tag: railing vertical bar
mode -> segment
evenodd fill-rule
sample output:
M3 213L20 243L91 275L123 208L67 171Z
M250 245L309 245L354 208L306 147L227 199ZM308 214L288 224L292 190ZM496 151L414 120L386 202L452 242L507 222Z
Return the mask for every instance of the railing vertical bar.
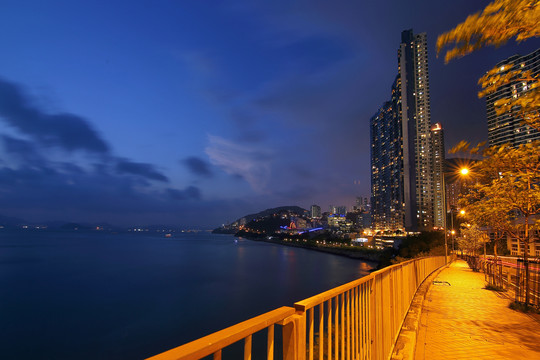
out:
M354 318L355 320L354 303L355 290L353 287L350 292L350 306L351 324L350 329L351 327L351 337L350 335L351 341L350 349L351 347L351 354L350 358L354 360L355 354L355 338L354 340L355 334L355 323Z
M367 306L365 310L366 328L365 340L366 348L366 359L370 359L372 355L371 340L372 329L371 325L373 321L371 317L371 307L373 306L371 303L371 297L370 293L372 290L373 282L371 281L366 284L366 292L365 297Z
M324 344L324 302L322 302L319 306L319 360L323 360Z
M244 360L251 360L252 344L252 335L248 335L245 339L244 348Z
M309 356L309 360L313 360L313 355L314 335L314 312L315 308L311 308L309 311Z
M345 336L346 338L345 329L345 293L342 293L341 296L341 359L344 360L345 358Z
M387 337L389 341L385 353L387 353L391 346L393 342L393 336L396 331L396 322L397 318L396 313L396 294L395 273L397 270L392 269L389 274L389 281L390 303L390 332Z
M222 358L222 351L221 349L217 351L213 354L213 360L221 360Z
M378 346L380 342L380 338L378 338L379 320L380 320L377 314L380 304L377 300L377 285L380 275L376 275L372 281L370 304L371 310L370 316L371 330L370 336L371 348L370 359L377 359L378 353Z
M364 293L363 288L363 284L361 284L358 288L359 292L358 293L358 359L362 359L363 353L363 330L364 326L363 317L363 295Z
M268 327L267 346L267 360L273 360L274 358L274 324L273 324Z
M369 305L367 296L368 292L368 288L367 283L362 284L362 294L362 348L362 352L361 359L367 359L367 340L369 328L369 323L367 317L367 310Z
M347 323L346 322L347 331L346 329L347 335L347 359L350 360L351 348L351 329L350 331L351 325L351 321L350 294L350 290L345 293L347 294L346 301L346 306L347 312L346 317Z
M353 328L352 335L353 333L352 342L352 358L356 360L357 346L357 319L356 317L357 313L356 309L357 297L357 288L355 287L351 290L353 290L352 305L352 318Z
M356 290L356 295L354 298L354 315L354 320L356 331L354 335L355 343L355 349L354 358L357 359L360 353L360 286L357 286L355 290Z
M334 325L335 323L334 332L334 344L335 356L336 360L339 360L338 356L339 352L338 353L339 343L339 295L338 295L334 297L334 306L335 310L334 317Z
M327 302L328 317L327 322L327 328L328 333L327 342L327 350L328 354L327 358L330 359L332 358L332 299L329 299Z

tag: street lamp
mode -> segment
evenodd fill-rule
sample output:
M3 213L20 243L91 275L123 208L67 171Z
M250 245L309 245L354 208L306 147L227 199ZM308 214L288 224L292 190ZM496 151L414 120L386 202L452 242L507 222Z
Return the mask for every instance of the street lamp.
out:
M444 220L444 230L445 252L445 264L449 263L448 262L448 252L447 235L448 231L447 224L447 218L445 215ZM451 225L452 247L452 251L455 252L454 242L454 238L455 232L453 226L453 210L451 205L450 209L451 217L450 215L451 221ZM465 177L469 175L470 170L466 167L459 168L459 174L461 177ZM442 186L444 193L444 207L446 212L446 188L445 179L443 173L443 186ZM465 214L465 210L461 210L461 215Z

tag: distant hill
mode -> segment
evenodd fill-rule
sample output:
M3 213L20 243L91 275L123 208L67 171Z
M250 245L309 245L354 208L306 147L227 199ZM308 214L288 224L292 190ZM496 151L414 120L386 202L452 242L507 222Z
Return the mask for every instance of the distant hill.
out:
M284 212L288 212L299 215L303 215L307 213L307 210L297 206L281 206L283 207L270 208L255 214L251 214L244 216L236 221L240 221L242 218L248 221L250 221L258 218L262 218L278 213Z
M250 224L252 228L256 228L263 231L271 233L281 226L290 224L287 220L279 219L271 219L272 215L277 214L286 213L298 216L307 215L308 211L298 206L281 206L283 207L270 208L257 213L244 216L236 220L233 224L218 228L213 230L213 233L226 234L233 234L237 233L240 224ZM267 219L263 222L259 222L255 226L253 222L259 219Z
M22 219L13 217L5 216L0 214L0 225L4 226L5 227L15 227L21 224L27 223L26 222L26 221Z

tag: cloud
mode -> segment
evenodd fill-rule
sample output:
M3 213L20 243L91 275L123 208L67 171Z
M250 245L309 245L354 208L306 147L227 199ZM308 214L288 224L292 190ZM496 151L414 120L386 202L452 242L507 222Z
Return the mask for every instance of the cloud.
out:
M182 200L197 199L197 200L201 198L201 193L200 189L194 186L190 186L183 190L179 190L170 188L166 190L167 195L174 200Z
M239 176L246 180L255 191L260 192L265 192L270 174L271 155L267 151L251 146L241 145L225 139L221 137L208 135L209 143L205 150L213 164L218 166L228 173L235 176Z
M66 113L48 114L35 106L31 102L19 86L6 80L0 79L0 119L22 133L31 137L36 141L47 146L57 146L69 151L83 150L88 152L104 154L109 152L109 146L92 127L87 120L77 115Z
M15 158L27 164L38 165L36 164L41 164L45 161L42 156L38 151L33 143L25 140L15 138L4 134L1 138L6 152L11 158Z
M198 176L208 177L209 178L213 176L213 174L208 163L201 159L197 157L189 157L185 159L182 162L192 173Z
M150 180L153 180L165 182L169 182L169 179L164 175L156 170L153 164L135 162L125 159L118 159L116 166L116 172L123 174L129 174L141 176Z
M148 189L141 193L137 179L130 176L120 176L103 170L108 166L98 167L85 173L78 166L64 163L45 163L41 168L24 166L17 168L0 167L0 201L3 213L23 218L29 221L47 221L54 220L84 222L105 221L121 225L160 223L165 224L196 224L221 223L219 207L212 202L202 202L200 188L189 186L181 190L170 188L163 190Z

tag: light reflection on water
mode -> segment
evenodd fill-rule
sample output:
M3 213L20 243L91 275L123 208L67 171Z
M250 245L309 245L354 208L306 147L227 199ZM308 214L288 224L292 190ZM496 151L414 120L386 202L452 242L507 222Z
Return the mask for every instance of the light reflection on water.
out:
M147 235L88 233L11 233L3 230L0 234L0 344L3 358L106 359L126 359L147 357L281 306L290 306L295 302L368 274L371 267L362 261L303 249L241 239L236 242L232 236L201 234L184 234L171 238Z

